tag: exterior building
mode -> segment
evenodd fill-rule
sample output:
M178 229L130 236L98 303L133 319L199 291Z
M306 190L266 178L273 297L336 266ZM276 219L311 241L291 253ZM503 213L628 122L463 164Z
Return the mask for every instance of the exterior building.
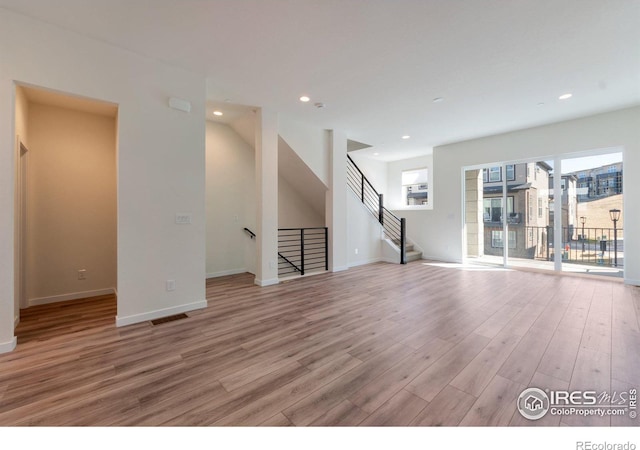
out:
M577 201L578 203L577 188L577 177L572 174L567 175L562 175L561 182L561 187L562 193L560 207L562 218L563 242L568 242L577 239L576 231L578 224ZM549 223L553 225L556 208L556 202L554 198L553 184L554 178L551 174L549 180Z
M510 256L528 258L543 257L548 254L549 200L549 172L553 169L545 162L504 165L504 174L500 166L483 169L483 201L484 243L484 254L500 256L503 254L504 241L503 218L505 211L503 203L503 176L506 177L506 209L508 229L508 247Z
M577 178L577 198L579 202L588 201L622 193L623 169L623 162L617 163L571 173Z

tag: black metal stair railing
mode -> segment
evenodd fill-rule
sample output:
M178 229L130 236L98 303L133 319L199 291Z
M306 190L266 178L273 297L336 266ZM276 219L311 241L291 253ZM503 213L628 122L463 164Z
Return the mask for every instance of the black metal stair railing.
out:
M284 228L278 229L278 255L279 259L278 268L278 276L297 274L303 275L308 272L320 270L328 270L328 227L314 227L312 228Z
M362 202L365 207L382 226L385 234L393 243L399 246L400 250L400 264L406 264L406 222L405 218L400 218L384 207L383 195L378 193L349 155L347 155L348 160L347 165L347 184L356 195Z

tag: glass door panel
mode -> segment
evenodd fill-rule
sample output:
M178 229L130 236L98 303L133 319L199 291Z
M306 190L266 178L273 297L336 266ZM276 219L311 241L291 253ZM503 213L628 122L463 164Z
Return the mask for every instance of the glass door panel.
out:
M562 242L563 249L562 258L562 270L566 271L622 277L624 268L623 185L623 164L622 153L609 153L594 156L566 159L562 159L561 199L558 203L561 212Z

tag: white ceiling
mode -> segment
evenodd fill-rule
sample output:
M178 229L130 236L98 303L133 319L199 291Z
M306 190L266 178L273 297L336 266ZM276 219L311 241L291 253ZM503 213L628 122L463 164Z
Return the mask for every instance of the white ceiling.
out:
M0 0L0 6L207 75L209 101L266 107L322 127L343 129L349 138L370 145L387 160L419 154L438 145L640 104L640 0L171 0ZM302 93L310 96L312 101L305 105L297 100ZM574 93L570 100L558 101L559 94ZM313 102L325 102L326 108L315 108ZM437 96L445 101L432 103ZM407 133L409 140L399 139Z

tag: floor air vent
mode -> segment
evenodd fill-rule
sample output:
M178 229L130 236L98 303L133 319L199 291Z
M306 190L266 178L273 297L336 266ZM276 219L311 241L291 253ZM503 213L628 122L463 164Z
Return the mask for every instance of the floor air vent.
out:
M152 325L157 325L182 319L184 319L188 317L186 314L183 313L161 318L157 319L151 321Z

